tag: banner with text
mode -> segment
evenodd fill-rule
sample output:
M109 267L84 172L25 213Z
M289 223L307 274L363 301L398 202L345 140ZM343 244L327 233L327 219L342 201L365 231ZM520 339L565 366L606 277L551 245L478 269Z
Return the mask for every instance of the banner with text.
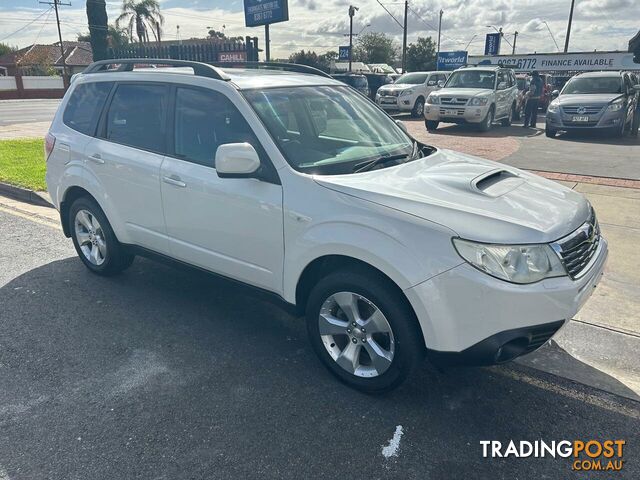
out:
M463 66L467 64L467 51L453 51L451 52L439 52L437 60L437 69L446 71L454 70Z
M486 34L485 48L485 52L484 50L485 55L499 55L502 34L498 32L494 33Z
M245 23L247 27L251 27L280 22L288 21L288 0L244 0Z
M530 54L491 56L469 56L469 64L490 65L500 65L512 67L517 71L524 71L529 72L534 70L545 71L587 71L610 70L640 70L640 64L633 61L633 54L625 52L588 52L584 53Z

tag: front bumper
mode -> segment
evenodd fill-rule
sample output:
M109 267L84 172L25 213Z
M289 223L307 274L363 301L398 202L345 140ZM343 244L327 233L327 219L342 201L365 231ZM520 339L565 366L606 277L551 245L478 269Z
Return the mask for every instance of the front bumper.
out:
M547 109L546 118L546 123L548 127L558 130L574 130L597 129L611 129L618 128L625 120L626 113L625 109L613 112L611 112L605 109L597 114L587 115L575 115L565 113L561 107L556 112L549 112ZM585 121L573 121L574 116L581 116L589 118Z
M445 363L488 364L506 361L536 349L552 336L565 320L572 319L590 296L600 280L608 254L607 241L602 237L593 263L588 272L578 280L573 280L568 277L550 278L530 285L517 285L494 278L465 263L405 291L421 325L426 345L432 357L446 359ZM541 334L551 332L546 338ZM533 342L542 339L542 343Z
M387 111L411 111L413 108L415 103L415 99L412 95L404 96L385 96L381 95L376 97L376 103L383 109Z
M425 119L431 121L435 121L451 123L480 123L487 115L490 105L482 106L452 106L436 104L426 104L424 112Z

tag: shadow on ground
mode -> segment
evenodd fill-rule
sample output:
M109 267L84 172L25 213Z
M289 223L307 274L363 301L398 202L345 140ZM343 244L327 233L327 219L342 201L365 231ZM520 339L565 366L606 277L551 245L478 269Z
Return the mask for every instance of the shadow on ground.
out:
M76 257L50 263L21 275L0 289L0 469L12 480L24 478L306 478L382 477L403 478L474 478L556 478L571 476L570 459L483 459L479 440L555 440L581 438L626 438L625 456L635 460L639 454L640 409L635 404L517 366L452 370L440 373L426 365L403 387L382 397L366 396L339 384L317 361L307 341L304 324L246 289L202 273L175 269L138 258L125 274L107 279L89 274ZM404 431L397 457L386 458L380 453L400 424ZM630 462L618 478L639 478L638 462Z

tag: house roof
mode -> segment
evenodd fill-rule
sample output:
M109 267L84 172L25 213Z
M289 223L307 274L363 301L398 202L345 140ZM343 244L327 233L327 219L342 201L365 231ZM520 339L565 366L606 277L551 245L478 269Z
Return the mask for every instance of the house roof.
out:
M62 57L59 42L48 45L35 44L17 51L8 53L0 57L0 65L15 65L26 66L36 64L45 64L57 66L62 66ZM91 46L89 42L65 41L63 43L67 66L85 66L90 64L93 60Z

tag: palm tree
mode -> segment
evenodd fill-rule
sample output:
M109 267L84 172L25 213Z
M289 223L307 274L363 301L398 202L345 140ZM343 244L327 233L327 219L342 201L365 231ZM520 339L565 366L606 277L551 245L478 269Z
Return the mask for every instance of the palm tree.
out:
M164 18L160 11L160 6L158 0L142 0L137 2L136 0L124 0L123 2L121 15L116 19L116 26L119 27L123 24L127 26L125 28L129 33L129 37L133 39L133 29L135 25L136 34L140 43L145 43L149 41L149 37L148 30L151 30L155 39L159 41L161 27L164 23Z

